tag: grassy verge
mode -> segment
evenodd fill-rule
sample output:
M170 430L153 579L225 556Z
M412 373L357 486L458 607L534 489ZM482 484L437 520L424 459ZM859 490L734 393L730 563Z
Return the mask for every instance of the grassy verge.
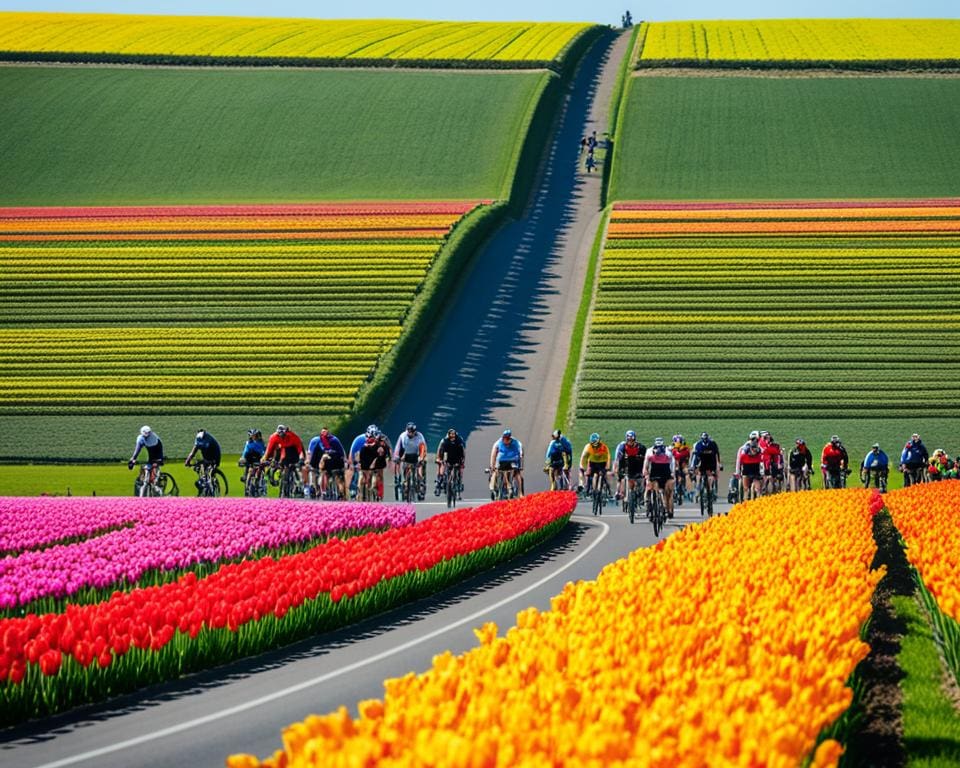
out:
M633 27L627 52L621 62L612 96L605 162L603 164L603 176L601 192L601 206L606 207L608 200L608 194L615 153L616 140L620 126L620 117L630 79L629 75L637 48L637 41L641 29L646 30L647 24L643 22Z
M903 693L903 737L908 757L908 765L926 768L943 768L960 764L960 718L955 704L946 694L944 683L946 673L927 613L916 599L911 597L894 597L894 604L898 615L907 626L898 660L904 676L900 684Z
M603 213L592 247L586 274L585 282L571 337L568 359L561 384L560 393L554 422L566 429L570 419L570 412L575 391L575 383L581 360L585 334L594 290L600 253L605 237L606 224L610 213L609 207Z

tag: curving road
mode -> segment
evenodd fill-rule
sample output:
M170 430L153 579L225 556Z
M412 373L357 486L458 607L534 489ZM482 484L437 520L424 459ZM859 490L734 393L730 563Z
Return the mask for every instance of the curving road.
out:
M476 645L472 629L488 621L511 627L517 612L531 605L545 609L567 581L595 578L606 564L655 541L648 523L630 526L623 515L612 510L596 519L583 504L560 536L518 559L432 597L350 627L271 653L70 713L0 733L0 764L12 766L221 766L229 753L248 752L264 757L279 748L281 729L313 712L323 713L383 694L383 679L429 668L433 656L446 649L459 653ZM578 152L579 137L591 131L604 132L617 68L627 49L627 34L600 41L582 60L543 164L526 216L503 227L480 253L422 362L383 422L393 436L409 418L416 418L432 443L452 423L467 437L471 450L466 495L482 500L487 488L479 470L503 425L510 425L525 444L536 468L551 429L573 321L593 238L600 219L600 177L583 173ZM681 509L667 530L700 520L699 514ZM425 504L418 507L418 519L445 511L441 505ZM528 487L543 483L540 471L530 474Z
M552 430L574 320L580 300L590 251L601 217L601 173L585 173L579 147L581 137L595 131L601 140L608 124L612 96L620 61L627 54L629 32L601 39L583 58L567 96L524 217L503 226L477 255L458 295L449 301L449 310L430 343L429 349L381 422L392 440L409 420L415 420L433 449L451 425L466 438L469 454L465 484L468 495L481 497L487 489L482 471L492 446L506 425L523 441L530 468L528 491L546 488L539 466Z

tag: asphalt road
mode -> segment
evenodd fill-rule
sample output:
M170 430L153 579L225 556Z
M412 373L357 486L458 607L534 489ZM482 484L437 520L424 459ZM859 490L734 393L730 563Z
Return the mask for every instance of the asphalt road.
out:
M618 508L610 507L599 518L592 515L587 504L581 504L567 528L557 537L525 555L437 595L372 618L347 629L177 681L0 733L0 765L22 768L65 766L131 767L222 766L229 753L246 752L265 757L281 747L280 734L285 725L346 706L355 714L357 701L382 696L384 679L429 669L432 657L446 649L458 654L477 645L473 629L493 620L503 631L514 624L516 613L532 605L545 610L567 582L595 578L604 566L638 548L656 543L649 522L630 524ZM698 511L689 506L679 508L663 535L701 519ZM419 505L418 519L445 511L443 504Z
M600 41L585 55L575 76L541 166L530 203L522 217L503 226L478 253L458 295L450 298L448 308L424 356L379 422L393 440L411 419L417 423L433 451L448 428L454 426L466 439L469 457L464 486L469 496L482 496L486 488L483 473L493 444L507 425L524 444L530 491L547 488L540 467L552 430L573 324L582 293L591 247L601 219L601 170L586 173L578 142L595 130L600 140L607 129L612 95L620 62L627 53L629 32Z

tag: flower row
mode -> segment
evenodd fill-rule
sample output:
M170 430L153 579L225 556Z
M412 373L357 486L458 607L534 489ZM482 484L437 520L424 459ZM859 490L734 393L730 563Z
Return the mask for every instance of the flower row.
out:
M9 610L43 598L66 598L85 588L106 589L122 583L133 584L150 571L168 571L250 555L258 550L275 548L351 531L409 526L415 521L413 507L366 504L304 504L289 500L226 498L214 504L199 498L17 498L6 500L0 511L0 529L11 539L36 545L63 539L63 529L76 533L100 530L122 523L129 524L95 537L0 559L0 609Z
M462 655L440 654L426 673L387 681L384 699L360 702L360 718L352 721L345 710L291 725L283 734L284 748L262 766L484 765L797 765L814 753L814 765L835 764L842 747L829 739L817 747L818 735L850 706L853 693L844 683L869 649L858 635L871 610L870 599L881 573L869 569L876 549L871 526L872 497L865 491L819 492L771 497L736 508L729 516L684 529L653 548L641 549L605 568L596 581L568 584L546 613L530 608L518 614L517 625L500 637L494 624L476 630L480 646ZM251 755L236 755L227 760L232 768L262 765Z
M60 207L0 207L0 219L77 220L137 219L161 217L170 219L208 217L256 217L266 220L274 216L286 217L361 216L389 216L444 215L461 216L477 205L477 201L445 201L431 202L409 201L385 201L381 202L293 204L235 205L121 206Z
M69 606L62 612L0 620L0 725L48 713L277 646L423 596L526 549L562 528L577 503L575 493L550 492L437 516L413 525L344 540L334 539L302 553L225 565L204 579L189 572L175 582L114 595L102 603Z

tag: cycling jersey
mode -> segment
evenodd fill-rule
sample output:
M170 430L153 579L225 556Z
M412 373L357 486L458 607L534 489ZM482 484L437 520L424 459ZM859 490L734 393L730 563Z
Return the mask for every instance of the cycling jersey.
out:
M351 444L349 456L351 463L355 463L357 455L366 443L367 441L367 437L366 433L362 433L354 438Z
M700 440L695 445L693 451L693 467L698 468L705 472L716 472L719 460L719 450L715 441L711 440Z
M685 470L691 457L691 450L688 444L684 443L680 444L674 444L673 449L673 453L676 466L679 471Z
M809 471L812 467L812 455L805 445L802 449L798 448L794 448L789 455L789 465L792 473L801 473L805 466Z
M911 441L907 442L901 454L900 463L912 468L918 468L928 463L929 459L929 455L925 445L920 440L916 441Z
M129 462L135 462L142 449L146 448L149 463L163 463L164 457L162 442L156 433L151 432L148 436L138 435L135 446L135 450Z
M847 464L847 454L845 450L842 446L835 446L831 443L827 443L823 450L821 458L821 464L826 466L829 471L836 472L844 468Z
M544 461L557 466L564 464L567 459L572 463L572 456L573 448L571 443L565 436L561 435L559 439L554 440L548 445Z
M419 461L422 453L426 454L426 442L422 433L418 431L411 437L406 430L400 434L397 440L394 455L394 460L399 462L402 459L409 463L415 463Z
M665 480L672 479L675 473L675 463L672 451L669 447L664 446L662 451L658 451L656 447L652 447L646 451L644 462L644 472L649 474L651 479Z
M741 474L750 477L758 477L763 463L763 453L758 444L754 445L750 442L746 442L740 449L737 456L737 461L736 474Z
M389 448L384 441L374 438L365 438L364 445L358 450L360 468L365 469L381 469L385 468L390 454Z
M495 462L499 467L506 463L515 463L519 465L521 458L521 447L520 442L516 439L511 439L508 444L502 438L494 444L495 456Z
M437 450L436 455L439 460L449 464L463 464L465 457L465 446L463 441L458 435L452 440L448 437L443 438L440 443Z
M265 457L269 461L275 457L283 463L288 464L296 463L303 454L304 450L302 442L298 435L289 430L282 436L277 433L273 433L268 440Z
M203 437L195 439L195 447L200 450L204 462L219 465L221 458L221 449L217 440L209 433L205 432Z
M779 444L775 442L771 442L766 445L762 452L764 468L767 473L778 473L782 471L784 462L784 458L782 450Z
M337 437L331 434L319 435L312 438L308 448L309 462L312 467L317 468L324 455L329 456L324 463L326 469L337 470L344 468L345 452L342 444Z
M862 467L866 470L877 469L884 470L888 468L889 460L887 455L881 450L875 453L872 450L867 453L862 463Z
M248 440L243 447L242 457L245 463L250 464L258 463L263 457L265 450L265 446L262 440Z
M621 474L625 474L633 479L642 474L644 461L646 454L646 448L642 443L635 441L631 447L626 441L622 441L617 447L615 454L618 470Z
M580 466L585 469L587 463L592 464L601 464L606 465L610 459L610 453L607 445L601 441L595 446L589 442L583 449L580 460Z

